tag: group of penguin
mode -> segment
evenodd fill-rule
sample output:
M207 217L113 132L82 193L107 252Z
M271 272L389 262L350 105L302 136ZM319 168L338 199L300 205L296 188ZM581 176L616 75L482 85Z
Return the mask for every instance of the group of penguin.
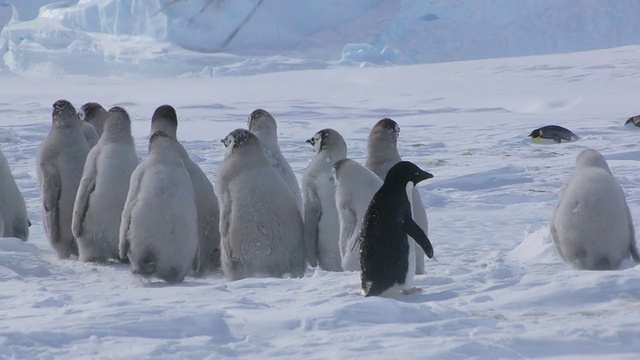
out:
M412 276L424 273L424 256L433 257L433 248L427 236L426 210L414 185L433 176L410 162L402 161L397 149L398 123L385 117L372 128L369 138L369 156L365 166L347 158L347 145L342 136L333 129L319 130L308 142L317 152L305 170L302 187L279 148L276 120L265 110L257 109L249 116L248 129L235 129L222 140L226 154L213 184L176 138L178 122L175 109L168 105L159 106L153 114L147 156L140 160L137 156L128 113L118 105L107 111L97 103L86 103L78 112L68 100L58 100L53 104L51 129L38 148L36 159L38 181L41 189L43 223L46 235L60 259L75 257L84 262L125 262L130 264L132 272L147 277L156 277L170 283L182 282L188 274L200 275L221 268L229 281L250 277L302 277L309 265L331 271L361 271L363 294L370 296L409 291Z
M36 161L38 180L41 189L43 221L46 235L60 259L76 256L81 261L129 263L133 273L162 279L169 283L181 282L189 274L200 275L221 268L229 281L250 277L302 277L309 265L331 271L360 271L363 296L391 296L420 290L411 286L414 274L424 274L425 256L433 258L434 249L427 235L428 225L426 211L415 185L434 176L412 163L401 159L397 146L400 128L394 120L387 118L378 121L369 133L365 165L347 158L347 145L340 133L332 129L322 129L307 141L317 152L304 171L302 187L280 150L276 120L266 111L258 108L249 116L248 129L236 129L221 140L227 151L213 184L176 138L178 122L175 109L168 105L159 106L153 114L147 156L141 160L137 156L128 113L118 105L107 111L97 103L86 103L78 112L67 100L58 100L53 104L51 129L38 149ZM551 223L551 235L561 257L577 269L614 270L629 256L640 263L631 215L621 188L601 154L588 148L578 155L575 172L563 187ZM12 214L3 207L4 235L27 240L29 223L24 202L11 175L13 189L0 194L1 202L8 192L21 197ZM542 128L537 136L552 134L563 130ZM0 169L10 172L3 155L0 159Z
M592 149L585 149L577 155L575 171L562 187L559 200L553 213L550 225L551 236L561 258L576 269L587 270L612 270L620 268L624 260L630 257L636 264L640 263L640 254L637 247L632 216L624 194L617 180L613 175L603 155ZM549 125L532 131L529 136L534 141L540 143L561 143L579 141L580 137L568 129L557 125ZM640 128L640 115L629 118L624 125L636 128Z

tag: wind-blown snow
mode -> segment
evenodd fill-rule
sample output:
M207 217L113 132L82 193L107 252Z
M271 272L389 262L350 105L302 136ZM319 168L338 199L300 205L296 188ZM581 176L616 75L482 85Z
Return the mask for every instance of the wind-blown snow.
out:
M337 66L358 66L376 64L412 64L590 50L640 43L640 2L633 0L602 1L598 0L352 0L236 0L232 1L186 0L40 0L36 1L0 0L0 26L5 25L0 36L0 64L18 74L144 75L149 76L251 74L294 69L318 69ZM9 22L13 7L16 13L14 21Z
M346 68L285 72L239 77L163 79L124 79L80 77L32 78L3 77L0 92L0 146L11 165L18 184L25 197L32 224L30 242L0 238L0 358L293 358L298 359L351 358L487 359L553 358L558 359L636 359L640 350L640 269L629 262L619 271L598 272L573 270L558 257L549 236L548 224L561 186L573 169L576 155L587 146L603 152L625 192L633 215L640 213L638 129L622 126L627 117L639 114L637 88L640 78L640 46L581 53L382 68ZM220 141L230 130L245 126L248 113L261 106L277 118L281 147L299 179L314 151L304 141L321 128L331 127L342 133L349 146L349 157L362 162L366 154L366 135L378 119L389 116L400 124L399 152L436 176L418 187L428 208L430 237L436 257L426 263L426 275L415 276L414 285L424 288L421 293L389 299L361 297L358 272L334 273L310 269L302 279L247 279L227 283L220 272L203 278L188 277L184 283L176 286L139 280L125 265L104 266L57 259L43 234L35 169L35 150L49 129L51 103L65 97L78 107L88 100L125 107L131 114L137 149L144 156L152 111L165 102L176 106L180 120L178 135L191 155L213 181L225 153ZM526 138L532 129L551 124L563 125L583 138L575 143L538 145Z

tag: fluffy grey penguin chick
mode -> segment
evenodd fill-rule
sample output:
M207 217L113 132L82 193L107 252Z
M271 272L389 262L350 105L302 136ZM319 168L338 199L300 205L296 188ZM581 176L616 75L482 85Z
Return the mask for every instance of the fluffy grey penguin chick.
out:
M130 117L122 107L114 107L109 110L104 126L104 131L97 144L90 150L85 163L83 174L75 199L72 223L72 232L78 243L80 261L94 261L103 262L119 258L119 231L122 213L129 188L131 175L139 163L135 148L134 140L131 134L131 124Z
M367 147L368 154L365 166L377 175L384 180L390 168L402 160L397 149L397 142L400 132L400 128L394 120L388 118L384 118L376 123L371 130L368 138ZM427 235L428 233L428 223L426 210L418 190L414 187L412 203L414 220ZM424 274L425 270L425 255L422 248L416 246L416 274ZM410 246L415 246L414 242L410 242Z
M177 140L177 129L178 123L176 111L171 105L162 105L156 109L152 117L151 126L151 132L164 131L177 141L177 146L187 171L191 180L194 192L198 217L199 248L198 255L198 260L195 266L197 274L202 274L216 269L220 267L220 243L219 220L219 211L218 200L211 182L204 172L189 156L187 152L184 148Z
M156 276L169 283L182 282L196 260L198 245L197 211L190 178L184 166L179 145L170 135L162 131L156 131L151 137L149 143L149 155L136 168L131 176L129 189L122 214L119 235L119 246L120 258L130 260L132 272L147 277Z
M578 155L574 172L562 187L559 201L553 214L550 227L552 237L555 245L562 258L574 268L584 270L613 270L619 268L623 260L631 256L636 263L640 262L640 256L637 248L632 217L623 192L617 180L612 174L606 161L600 153L592 149L585 149Z
M72 217L75 198L82 174L89 147L82 131L82 122L79 118L77 112L71 103L65 100L58 100L53 104L52 117L52 128L38 149L36 161L37 165L37 174L42 194L42 203L43 221L46 235L60 259L78 254L77 244L71 230Z
M262 109L256 109L249 115L248 124L249 131L255 135L260 141L263 146L264 151L271 164L277 172L283 179L292 193L301 214L303 214L303 208L302 197L299 184L295 175L291 167L282 154L278 143L277 130L277 125L275 120L270 113Z
M0 210L2 223L3 227L0 233L4 237L15 237L27 242L29 234L29 228L31 224L28 218L25 201L17 185L7 160L3 153L0 150Z
M215 185L220 201L220 224L222 255L222 267L226 277L232 281L248 277L280 277L284 276L303 277L306 267L303 234L303 221L292 194L284 181L269 162L257 137L246 129L236 129L222 140L227 150L223 164L217 176Z
M316 154L307 167L303 179L304 202L305 242L309 261L312 266L318 265L322 270L337 271L342 271L341 258L339 243L340 233L339 218L335 200L336 186L333 170L334 165L339 161L347 157L347 146L342 136L336 131L332 129L323 129L315 134L311 139L307 140L316 150Z

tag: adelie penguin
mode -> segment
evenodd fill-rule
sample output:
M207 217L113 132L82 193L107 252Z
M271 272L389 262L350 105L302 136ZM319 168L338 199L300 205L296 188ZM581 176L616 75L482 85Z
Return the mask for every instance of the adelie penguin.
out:
M392 296L400 292L407 294L419 290L410 286L415 274L415 254L410 253L416 246L410 246L411 237L422 247L428 257L432 258L434 254L432 244L422 229L417 225L412 216L412 191L414 186L422 181L434 177L411 162L402 161L394 165L389 171L382 186L375 194L369 205L364 217L359 235L360 251L361 282L363 296Z
M533 130L529 135L533 141L539 143L546 143L544 144L554 143L573 142L578 140L581 138L571 131L563 127L556 125L549 125Z

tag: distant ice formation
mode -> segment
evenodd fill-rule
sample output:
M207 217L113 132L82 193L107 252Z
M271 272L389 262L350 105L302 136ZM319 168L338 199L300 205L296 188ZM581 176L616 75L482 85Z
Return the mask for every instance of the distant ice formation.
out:
M592 50L640 43L640 24L636 16L640 11L640 2L632 0L605 2L597 0L465 0L455 1L433 0L252 0L31 0L0 0L0 66L19 74L66 74L155 76L249 74L312 67L411 64ZM237 71L240 64L250 65L248 69Z

